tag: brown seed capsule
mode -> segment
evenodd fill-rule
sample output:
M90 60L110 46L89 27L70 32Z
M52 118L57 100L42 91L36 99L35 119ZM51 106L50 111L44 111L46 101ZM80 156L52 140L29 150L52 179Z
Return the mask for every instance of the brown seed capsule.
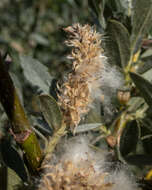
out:
M128 91L118 91L117 95L118 101L119 99L120 104L125 105L126 105L130 98L130 92Z
M114 148L116 144L116 138L114 136L110 135L106 138L107 142L111 148Z

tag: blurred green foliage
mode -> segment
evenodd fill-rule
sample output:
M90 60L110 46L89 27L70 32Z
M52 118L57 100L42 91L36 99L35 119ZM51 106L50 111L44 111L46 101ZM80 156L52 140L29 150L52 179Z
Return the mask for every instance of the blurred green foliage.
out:
M69 67L66 63L65 58L67 51L63 43L65 38L65 35L62 29L67 26L72 24L76 22L87 23L89 20L89 14L88 10L87 1L61 0L5 0L0 1L0 49L6 51L8 47L11 47L22 53L29 54L43 63L49 66L51 73L56 75L60 75L63 70ZM55 71L58 70L58 72Z

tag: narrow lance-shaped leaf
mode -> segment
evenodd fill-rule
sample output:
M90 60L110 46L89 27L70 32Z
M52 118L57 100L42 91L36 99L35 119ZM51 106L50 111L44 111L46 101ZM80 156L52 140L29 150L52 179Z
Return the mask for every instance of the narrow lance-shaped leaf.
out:
M135 53L137 51L141 44L141 39L151 27L152 25L152 0L134 0L133 2L133 6L132 13L133 11L132 18L132 27L131 44L131 49L132 53Z
M108 25L108 32L110 35L111 40L115 41L118 47L119 52L121 61L121 65L124 69L127 64L129 60L130 56L130 37L128 32L126 28L119 22L115 20L110 20L109 24Z
M0 58L0 100L9 119L11 123L12 129L12 133L15 139L21 146L23 150L24 151L30 167L35 171L39 166L42 156L39 144L36 137L35 133L33 132L20 101L15 88L13 84L12 80L9 74L6 70L1 57Z
M138 143L139 133L139 128L136 121L135 120L133 121L128 122L125 128L124 128L120 137L120 142L119 140L118 147L120 152L123 157L125 156L136 149L137 141Z
M130 76L133 81L137 87L140 91L141 94L149 106L152 106L152 84L150 82L139 75L135 73L130 72Z
M74 132L76 133L74 134L79 133L86 132L91 130L98 129L102 126L104 125L101 123L87 123L89 124L85 124L79 125L77 126Z
M113 34L111 32L110 24L108 24L106 32L108 36L108 40L107 38L105 45L105 50L108 57L108 62L112 65L119 65L117 66L121 67L121 60L119 52L119 50L118 46L116 42L113 38Z
M39 98L40 104L40 109L42 112L46 121L47 121L50 127L53 127L54 130L58 130L61 126L62 122L62 115L59 107L57 103L53 97L46 95L41 95L37 98Z

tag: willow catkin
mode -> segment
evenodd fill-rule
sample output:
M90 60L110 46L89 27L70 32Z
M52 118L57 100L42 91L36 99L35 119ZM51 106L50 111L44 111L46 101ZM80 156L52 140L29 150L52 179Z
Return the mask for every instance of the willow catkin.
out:
M103 62L105 62L106 58L103 54L103 50L101 47L101 35L94 30L95 29L88 25L81 26L80 24L75 24L72 26L70 26L64 29L69 35L69 39L66 42L67 46L72 46L72 51L70 56L67 57L72 60L72 72L68 75L67 79L64 83L59 89L60 91L59 100L59 104L63 111L66 123L72 127L78 125L81 119L81 117L89 111L89 106L97 96L102 99L103 97L101 93L99 88L101 85L101 74L103 67Z

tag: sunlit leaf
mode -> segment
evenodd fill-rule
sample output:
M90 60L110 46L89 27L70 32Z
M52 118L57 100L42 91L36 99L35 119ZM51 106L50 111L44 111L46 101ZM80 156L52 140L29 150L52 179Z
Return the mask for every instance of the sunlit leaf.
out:
M48 123L51 128L52 126L54 130L55 130L59 129L62 123L62 115L59 107L57 103L53 97L46 95L41 95L37 98L39 98L40 104L40 108L43 114L45 119Z

